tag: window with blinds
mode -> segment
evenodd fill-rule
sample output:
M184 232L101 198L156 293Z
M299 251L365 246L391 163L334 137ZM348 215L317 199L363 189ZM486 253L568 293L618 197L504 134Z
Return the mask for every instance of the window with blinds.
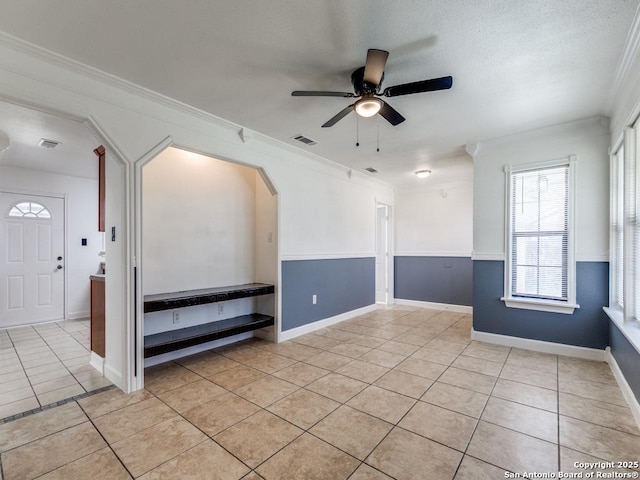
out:
M621 147L616 154L612 156L611 185L611 252L612 260L611 264L612 268L612 288L611 295L613 304L621 309L624 305L624 272L623 268L624 260L624 157L624 147Z
M569 301L568 277L569 213L569 165L511 173L510 223L511 227L510 243L511 257L511 297L519 297L560 301Z
M627 127L624 132L624 142L611 157L611 215L610 276L611 280L610 301L610 311L614 319L618 314L622 320L640 324L640 156L638 148L640 144L640 119L631 127Z
M636 122L633 128L628 130L625 135L624 182L624 260L622 264L624 279L623 291L624 299L624 313L625 319L630 320L640 321L640 198L640 170L638 166L638 143L640 139L640 122Z

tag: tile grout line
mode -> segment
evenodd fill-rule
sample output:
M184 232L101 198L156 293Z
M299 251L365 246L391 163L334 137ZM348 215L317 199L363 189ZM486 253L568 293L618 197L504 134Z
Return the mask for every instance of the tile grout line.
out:
M75 382L84 390L84 393L89 392L76 378L63 361L47 341L47 339L36 329L34 325L27 325L43 343L46 347L55 357L69 374L73 377ZM34 386L29 375L24 366L20 355L15 347L15 344L11 338L11 334L7 333L11 341L24 373L33 393L33 397L35 398L41 409L46 409L57 402L46 405L43 405L39 397L35 392ZM74 342L78 343L83 349L87 349L80 342L67 331L58 325L57 321L52 322L46 322L47 324L54 325L68 337L72 338ZM36 413L42 410L35 409L26 412ZM25 412L19 412L18 415ZM66 388L68 387L62 387L59 389ZM51 391L59 390L58 388ZM68 400L69 399L64 399L61 401Z
M86 398L90 396L116 388L116 385L108 385L99 389L84 393L48 404L35 409L30 410L0 419L0 425L4 424L48 410L56 408L72 402Z
M107 440L99 429L96 425L91 417L82 406L79 402L78 405L80 409L81 409L93 427L103 440L106 444L109 449L132 479L136 478L124 463L120 457L115 451L112 446ZM96 452L91 453L80 458L84 458ZM77 459L73 461L81 460ZM114 387L113 385L109 387Z
M320 422L333 413L337 409L334 409L307 429L302 428L302 433L286 444L276 452L271 455L265 459L258 465L257 464L256 469L261 465L262 465L279 452L306 433L309 433L309 435L327 444L356 459L360 463L356 468L349 476L350 478L360 467L365 462L337 447L333 445L329 442L318 437L313 433L310 432L311 429ZM414 433L409 430L403 429L405 428L399 426L399 424L417 404L417 402L422 401L421 399L416 399L400 393L401 392L394 392L406 397L411 398L414 402L410 409L394 424L393 423L391 429L375 447L371 451L367 456L371 454L387 437L391 431L395 428L397 428ZM268 376L282 380L286 381L289 383L293 383L275 376L274 374L284 369L297 364L300 363L308 365L312 364L307 364L304 361L289 357L286 357L286 355L281 355L286 358L289 358L295 362L291 365L288 365L279 369L272 371L274 372L268 373L262 371L260 372ZM486 409L487 403L490 398L501 398L499 397L493 397L493 394L496 388L497 382L500 378L500 376L506 365L507 359L502 364L500 372L496 378L496 382L494 383L490 393L489 393L487 402L485 404L482 412L480 415L481 417ZM259 413L265 411L274 415L286 422L298 428L298 426L274 413L267 410L268 407L280 400L276 400L276 401L266 407L261 406L256 404L259 409L257 412L255 412L247 417L245 418L249 418ZM559 419L560 414L559 403L559 363L556 357L556 371L557 375L556 384L558 388L555 392L556 394L556 402L558 407L557 418ZM468 441L464 452L462 452L463 456L468 455L467 452L471 439L475 433L476 430L480 421L480 418L478 418L475 426L470 438L469 443ZM215 382L206 377L204 377L200 374L181 364L176 364L179 366L195 373L200 379L204 379L211 383L215 384ZM423 395L430 390L433 386L444 373L447 369L451 367L451 363L450 365L446 366L445 370L438 377L427 389ZM429 342L434 340L438 338L442 334L454 326L456 322L448 327L448 328L441 332L433 338L428 341L424 346L428 345ZM220 445L225 451L229 451L213 439L213 436L208 435L204 432L203 432L207 438L214 442L216 445ZM249 471L255 472L256 470L252 468L237 457L230 452L229 453L244 465L245 465L251 470ZM348 399L344 402L339 402L341 406L347 406L346 403L362 392L360 391ZM306 386L301 386L297 384L292 384L298 387L295 391L288 394L287 396L299 391L303 389L306 390ZM471 343L467 343L467 346L455 357L454 362L461 356L464 355L464 351L466 350ZM320 378L326 377L330 373L335 373L339 375L335 370L331 370L325 374ZM559 421L558 424L558 456L560 451L559 430ZM369 386L373 386L374 384L380 377L372 382L374 383L366 382L362 382L368 385L365 389ZM398 338L396 337L404 334L400 333L394 337L390 339L385 339L386 341L385 343L390 341L394 341L394 338ZM192 425L196 426L184 417L180 413L176 411L176 413L182 417L186 421ZM245 365L250 368L256 368L251 366L235 360L233 360L242 365ZM405 359L410 358L412 354L408 355L401 354ZM439 444L444 445L431 439L427 437L422 437ZM329 352L329 349L320 349L323 351L318 353ZM238 395L234 392L232 392L223 387L221 387L225 390L235 395ZM381 471L376 468L368 464L366 465L378 471ZM457 473L461 464L461 461L457 467L455 475ZM529 436L523 433L516 430L512 431L525 435ZM490 465L492 464L483 460L477 459ZM176 387L175 389L167 390L169 391L173 390L177 390L182 387ZM512 349L510 349L506 359L510 355ZM479 373L472 370L463 369L475 373ZM166 405L170 408L175 411L175 409L167 404ZM234 424L235 425L247 419L244 419ZM348 341L342 341L339 343L348 343ZM260 348L261 345L256 345L255 349L256 348ZM394 320L392 320L386 324L391 324ZM389 370L394 372L395 367ZM233 425L224 429L226 430L232 427ZM374 350L379 349L379 346L374 348ZM538 408L536 407L532 407L529 405L526 406L533 408ZM191 447L190 449L185 450L185 452L189 450L195 447ZM270 353L280 355L273 352L268 352ZM474 390L468 389L467 390L474 392ZM94 393L100 393L98 390ZM364 412L366 415L371 415L365 412ZM109 388L113 388L113 386L109 386ZM164 403L164 401L158 398L162 402ZM519 404L521 402L513 402ZM111 448L111 446L107 441L107 443ZM470 457L475 458L471 454ZM0 468L2 468L1 462L0 464ZM355 360L350 357L347 357L353 360ZM231 358L226 356L225 356L225 358ZM151 394L153 395L157 398L155 394ZM248 400L249 402L253 403L252 401ZM416 433L416 435L423 436ZM453 448L451 447L445 446L448 448ZM496 468L502 468L497 466L496 466ZM390 353L396 353L394 352L387 352ZM160 465L162 465L167 462L162 462L164 463ZM381 328L380 326L375 328ZM377 338L376 336L371 338ZM383 386L378 388L384 388ZM543 386L538 388L544 388ZM546 389L552 391L554 390L548 389ZM394 390L388 390L392 392ZM319 394L319 395L323 396L325 395ZM463 387L457 387L460 388L465 388ZM585 397L579 397L582 398L587 398ZM377 419L378 417L373 416ZM401 316L397 318L402 318ZM411 328L416 328L415 326ZM353 406L349 408L354 408ZM460 413L459 411L455 413ZM521 405L525 405L527 404L523 404ZM157 468L157 466L153 468ZM558 464L559 466L559 459ZM537 438L538 437L532 437ZM300 344L303 345L305 344ZM458 367L461 368L463 367ZM314 382L309 382L312 383ZM317 392L312 392L315 393ZM510 401L512 400L507 400ZM427 403L429 402L424 402ZM336 407L339 408L341 407ZM545 409L540 409L543 410ZM487 422L490 423L492 422ZM505 428L507 427L502 427ZM609 427L604 427L607 428ZM119 457L118 458L120 461Z
M422 400L418 399L413 399L411 396L406 398L412 398L412 400L415 400L414 403L402 416L392 427L387 433L372 449L367 456L367 458L378 448L391 433L396 428L398 428L411 433L419 436L433 442L444 446L447 448L451 448L450 446L442 444L442 443L432 439L406 429L398 425L402 422L402 421L417 404L417 403ZM437 381L448 369L450 364L433 382L427 389L424 393L423 396L433 387ZM440 333L428 341L424 346L426 346L430 341L435 339L458 322L456 322ZM462 457L456 468L454 473L454 477L456 475L462 460L464 457L464 452L462 452ZM375 467L366 462L366 458L361 462L374 469L380 471ZM459 352L453 362L463 353ZM414 358L410 355L405 358ZM394 368L390 370L395 370L395 368ZM399 393L398 391L393 393ZM378 418L377 416L373 418ZM381 472L387 474L386 472ZM460 452L454 449L453 450ZM355 409L359 411L361 410ZM426 403L428 402L423 402ZM367 412L362 412L365 413Z
M259 464L254 468L253 468L248 465L234 454L228 450L222 445L215 440L212 436L207 435L207 433L203 431L198 427L183 416L178 412L176 411L183 419L191 424L203 433L214 442L230 454L239 461L245 465L253 472L258 468L265 463L271 458L291 444L293 442L304 435L306 433L334 448L335 448L344 453L357 460L359 464L349 476L349 477L365 462L359 459L351 454L347 452L319 437L318 437L313 433L309 430L315 426L334 412L341 406L347 406L346 403L363 391L364 389L355 394L344 402L336 402L341 404L337 407L317 421L314 424L307 428L301 428L288 420L266 409L268 406L272 405L278 401L283 399L277 400L271 404L264 407L253 402L251 400L245 399L246 400L260 408L260 410L239 421L215 434L217 435L229 429L245 420L254 416L263 411L271 414L277 417L291 425L301 430L301 433L292 440L272 454L266 458ZM310 392L321 396L328 399L335 401L335 400L318 393L306 389L305 386L300 386L291 382L286 382L293 384L299 388L293 392L288 395L290 395L301 390L309 391ZM262 372L267 374L265 375L281 380L285 380L275 376L272 374L289 367L293 365L289 365L273 372L270 373ZM329 370L328 373L319 378L313 381L320 380L318 379L323 378L332 373L336 373L335 370ZM308 365L315 366L302 361L297 360L297 363L302 363ZM235 395L239 395L236 393L228 390L226 391ZM366 382L362 382L368 384L368 386L372 386L374 384ZM373 451L378 446L380 442L371 450ZM203 377L208 381L215 383L207 378ZM326 349L321 350L324 352L329 351ZM255 368L248 365L244 364L243 365L253 368ZM189 368L182 365L178 364L184 368ZM188 369L192 372L198 374L192 370ZM157 398L161 401L163 399ZM168 405L170 409L173 408ZM175 389L180 388L179 386ZM244 397L239 396L243 399ZM230 358L229 356L225 358ZM386 438L386 434L384 438L382 439ZM233 359L231 360L238 361ZM360 410L354 409L358 411Z
M64 360L60 358L58 354L41 334L38 330L34 328L39 337L44 341L47 346L64 367L67 371L74 379L77 384L86 392L88 391L77 379L74 374L70 371L68 366L64 362ZM66 330L60 326L57 322L53 322L60 330L64 332L83 348L89 354L92 352L88 349L82 344ZM60 388L66 388L65 386ZM38 399L39 403L40 403L39 397Z
M7 329L6 331L9 338L17 358L19 362L23 372L28 382L32 392L33 396L40 407L38 408L42 408L42 405L39 399L34 390L33 385L24 365L21 357L10 334ZM6 419L0 420L0 424L4 424ZM34 331L35 333L35 329L32 326L28 326ZM10 418L11 416L7 417Z
M482 421L482 417L491 398L501 374L505 367L509 357L513 349L509 346L509 350L496 379L487 397L487 400L484 405L482 411L479 416L472 432L470 436L465 449L463 453L463 460L467 453L468 449L480 423ZM509 470L497 465L492 464L486 461L487 460L477 459L479 460L508 472ZM462 462L462 460L456 470L454 477L457 475L460 466Z

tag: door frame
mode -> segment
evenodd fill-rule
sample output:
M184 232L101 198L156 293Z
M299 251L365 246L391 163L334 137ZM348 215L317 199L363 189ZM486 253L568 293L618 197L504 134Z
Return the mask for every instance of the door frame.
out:
M68 307L69 303L68 298L68 270L67 266L68 256L68 244L69 234L68 230L69 226L68 218L69 214L68 194L64 193L46 192L34 190L10 187L6 187L0 184L0 192L28 196L37 196L61 199L63 202L63 211L64 215L63 222L63 252L65 264L63 275L63 318L59 320L68 320ZM0 212L3 216L6 212Z
M15 104L25 108L55 115L82 123L95 138L97 143L105 146L107 158L111 158L123 170L119 185L121 189L121 211L114 214L115 221L120 221L122 231L119 234L119 250L122 273L105 285L108 293L110 283L119 287L111 289L122 305L122 309L107 311L106 326L107 339L119 344L119 354L114 356L109 364L105 364L104 375L126 393L136 390L134 359L135 346L132 340L135 336L135 297L133 293L135 260L132 249L135 239L133 234L131 209L132 201L132 193L134 189L132 164L116 142L87 109L72 109L68 103L63 107L50 103L45 103L40 97L32 98L0 92L0 101ZM119 326L120 331L109 335L110 325ZM68 202L65 202L65 212L68 208ZM108 368L112 363L116 368Z
M378 209L383 205L387 211L387 218L386 222L387 226L387 236L386 279L387 285L386 302L378 302L376 298L376 303L387 305L395 303L394 288L394 269L393 254L394 248L393 241L394 237L393 232L393 206L390 204L376 199L375 204L375 251L376 261L377 263L379 231L380 225L378 219ZM377 269L376 267L375 272L376 277L375 282L377 287L378 275Z

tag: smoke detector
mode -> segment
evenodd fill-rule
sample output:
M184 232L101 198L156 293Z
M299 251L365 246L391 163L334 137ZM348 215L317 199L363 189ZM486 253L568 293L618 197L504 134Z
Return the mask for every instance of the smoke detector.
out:
M52 149L57 147L57 146L61 144L61 142L53 140L41 138L38 144L40 147Z

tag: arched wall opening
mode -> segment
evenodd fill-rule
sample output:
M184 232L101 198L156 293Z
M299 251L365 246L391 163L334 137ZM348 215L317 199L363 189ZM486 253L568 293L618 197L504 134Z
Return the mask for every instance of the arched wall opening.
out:
M64 253L55 253L59 270L64 276L64 320L90 319L90 276L99 272L101 262L109 262L109 276L105 278L104 353L97 358L91 353L91 364L110 381L125 391L132 390L126 370L131 356L127 341L131 308L129 290L130 286L128 220L126 205L129 190L127 164L115 144L93 117L78 112L72 113L48 106L2 95L0 99L5 125L1 129L11 129L13 158L5 157L1 169L0 190L16 191L24 195L42 194L64 198L65 210ZM102 144L106 151L106 205L105 214L108 230L115 226L117 233L116 239L104 238L98 231L98 161L92 150ZM35 153L37 139L54 135L61 142L59 156ZM82 388L99 388L106 383L94 382ZM76 391L68 396L81 393Z
M142 298L139 347L140 365L148 366L254 336L274 340L277 335L277 297L275 293L225 300L186 306L177 306L151 311L148 300L159 297L191 296L203 290L222 289L256 284L273 286L273 292L278 290L278 199L275 189L264 170L171 146L168 140L147 160L142 159L137 166L139 188L140 242L138 269L139 294ZM210 341L196 341L190 346L165 347L168 351L150 349L158 337L173 335L175 339L188 330L204 329L256 313L273 318L273 325Z

